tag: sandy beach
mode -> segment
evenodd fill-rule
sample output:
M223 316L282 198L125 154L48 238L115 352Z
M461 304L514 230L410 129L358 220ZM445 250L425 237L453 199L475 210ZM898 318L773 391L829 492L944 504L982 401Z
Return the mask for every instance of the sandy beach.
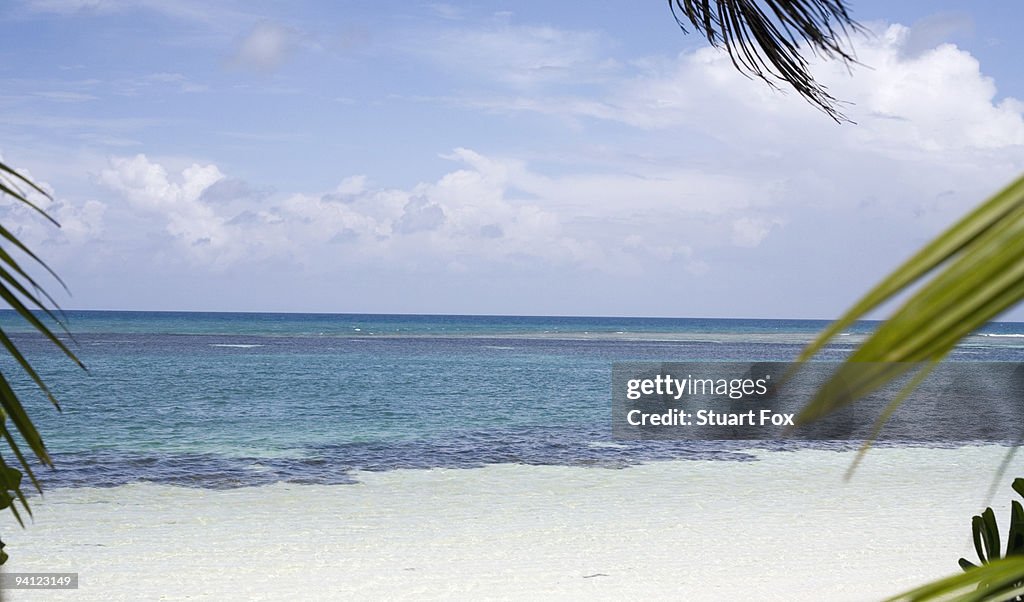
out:
M659 462L620 470L545 466L496 465L477 469L402 470L359 474L360 484L331 486L286 484L218 491L140 484L107 489L60 489L35 502L36 522L24 531L5 525L11 571L78 571L81 589L61 592L9 591L11 600L264 599L329 599L543 598L724 600L752 596L762 600L874 600L957 570L956 558L971 555L969 517L980 509L1004 448L873 450L851 483L841 479L853 455L826 451L761 452L756 462L688 461ZM993 501L1002 521L1012 494L1007 485Z

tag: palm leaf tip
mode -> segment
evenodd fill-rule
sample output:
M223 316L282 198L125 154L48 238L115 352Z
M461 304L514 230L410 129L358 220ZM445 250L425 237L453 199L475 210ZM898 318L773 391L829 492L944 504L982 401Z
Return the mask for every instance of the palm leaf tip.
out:
M60 228L60 224L49 214L42 208L28 199L27 194L18 187L18 182L26 185L33 191L42 195L48 200L52 200L52 196L41 187L30 179L4 163L0 162L0 192L7 194L30 207L40 214L54 225Z
M838 122L850 120L838 109L839 101L810 74L808 61L801 52L800 40L818 55L851 63L856 62L849 45L848 32L863 29L851 16L843 0L763 0L759 2L746 0L667 0L678 26L685 32L691 27L706 38L712 46L725 48L738 71L753 76L776 88L776 81L786 82L809 102Z

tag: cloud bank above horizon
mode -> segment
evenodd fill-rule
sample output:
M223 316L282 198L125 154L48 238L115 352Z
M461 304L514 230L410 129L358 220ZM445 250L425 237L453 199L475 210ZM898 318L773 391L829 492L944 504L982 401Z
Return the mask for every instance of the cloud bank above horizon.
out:
M860 66L815 61L813 72L846 106L856 125L837 126L792 93L779 93L736 72L726 54L700 45L658 53L612 28L583 28L504 13L471 16L467 7L444 5L419 23L321 20L319 27L261 15L235 14L236 30L206 23L185 4L172 15L146 2L27 2L13 18L55 21L79 19L96 28L143 17L159 23L164 48L184 48L187 69L172 70L157 57L137 61L133 74L100 63L92 53L52 77L17 80L7 104L5 159L25 167L56 193L49 209L64 227L55 231L19 208L5 208L3 218L65 274L76 296L67 306L93 308L831 317L914 248L1024 170L1024 102L1004 95L972 51L929 34L928 25L873 22L852 40ZM328 66L337 69L344 81L322 82Z

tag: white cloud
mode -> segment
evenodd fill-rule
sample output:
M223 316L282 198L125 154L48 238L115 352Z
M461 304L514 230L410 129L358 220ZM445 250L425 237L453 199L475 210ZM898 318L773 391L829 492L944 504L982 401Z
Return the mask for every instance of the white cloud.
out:
M752 142L774 147L790 144L841 146L902 157L937 152L966 152L1024 146L1024 104L1013 98L998 100L994 81L983 74L977 60L970 53L949 43L908 53L907 45L921 43L905 25L888 25L875 34L856 35L852 42L862 65L849 70L842 63L811 58L812 73L844 104L843 108L858 125L838 128L791 91L780 92L738 73L725 53L712 47L684 53L673 59L650 59L637 63L638 72L634 76L609 78L604 93L589 97L530 95L459 98L460 103L492 111L525 111L620 122L642 129L688 128L716 138Z
M635 74L610 77L599 92L585 96L523 89L513 95L469 96L449 101L491 112L531 112L563 117L590 129L608 121L629 126L663 149L674 148L702 158L691 188L678 188L670 179L660 195L656 178L636 179L645 196L663 196L682 191L692 194L691 203L731 211L748 202L785 221L802 207L827 206L834 212L855 211L865 199L880 199L883 204L872 209L898 222L909 219L925 222L924 232L934 232L993 191L994 187L1024 170L1024 103L1014 98L1000 98L995 83L970 53L947 42L926 49L905 25L882 25L872 34L854 36L852 41L862 65L848 71L843 64L812 58L812 72L838 98L848 102L843 108L856 124L837 125L792 92L780 92L738 73L724 52L707 47L672 58L649 58L634 64ZM735 242L753 245L765 227L745 221L736 226ZM757 180L772 182L777 191L760 190ZM755 198L741 197L753 189ZM908 43L919 46L908 53ZM672 207L684 205L681 198Z
M213 207L201 200L203 192L225 177L214 165L202 166L194 164L183 170L177 178L171 178L164 166L151 162L144 154L129 158L112 158L110 168L101 171L100 181L110 188L121 193L128 201L141 210L163 216L166 221L165 230L198 256L207 259L214 257L222 259L235 259L230 255L232 241L223 216L217 214ZM228 251L227 257L215 254Z
M204 190L224 177L215 165L203 166L194 164L182 171L178 183L172 180L163 166L149 161L145 155L140 154L130 158L112 158L111 168L103 171L100 177L104 183L115 190L125 193L129 200L150 208L170 207L175 208L195 203Z
M441 18L451 20L458 20L464 18L464 12L462 8L448 3L430 3L426 7L436 15Z
M774 227L783 225L783 220L776 218L770 219L748 216L744 216L733 221L732 226L732 242L739 247L756 247L764 241Z
M861 58L872 69L858 69L853 77L841 74L833 67L828 74L839 97L847 97L857 105L851 113L862 121L862 127L850 130L861 143L881 145L890 152L956 152L1018 147L1024 144L1024 105L1014 99L996 100L997 91L994 81L981 72L980 64L973 56L951 44L944 44L908 57L903 51L910 37L910 29L895 24L886 29L883 34L859 45Z
M273 70L281 65L294 48L296 41L296 33L293 29L274 23L265 22L257 25L241 42L232 60L233 64L247 68L259 70Z
M462 165L432 181L401 189L373 187L362 175L345 178L334 191L318 194L267 195L265 191L224 175L215 165L193 165L172 176L164 166L142 155L116 159L99 175L103 184L124 196L137 227L170 236L181 260L220 269L235 264L285 258L314 269L337 269L338 265L434 267L439 269L488 270L503 264L560 266L611 272L622 270L643 271L651 265L676 262L695 275L710 270L701 253L728 245L730 235L752 207L771 201L770 187L729 178L684 170L638 175L583 173L554 177L535 172L523 161L491 157L461 147L446 157ZM758 244L778 222L770 220L747 227L739 244L748 244L756 234ZM337 247L338 254L324 252Z
M58 201L49 211L61 225L61 239L72 244L76 244L104 237L104 218L107 208L106 204L96 200L88 200L80 205L65 201ZM56 240L57 236L51 236L51 240Z
M106 204L96 200L88 200L81 204L61 199L47 202L34 198L61 227L55 227L37 213L23 206L17 205L7 205L3 212L5 224L26 246L37 251L44 248L48 250L58 247L73 247L100 239L104 236ZM52 258L53 253L47 253L47 258Z
M445 220L445 214L441 206L421 195L410 199L406 204L401 215L393 224L394 231L398 233L409 234L420 231L433 231L442 226Z
M19 187L29 200L59 224L59 228L34 209L6 195L0 195L0 221L26 246L42 256L44 262L75 255L81 252L82 246L103 237L106 227L105 218L107 204L93 199L78 203L54 195L54 191L50 183L38 180L29 170L17 170L20 174L37 184L47 195L40 194L18 183Z

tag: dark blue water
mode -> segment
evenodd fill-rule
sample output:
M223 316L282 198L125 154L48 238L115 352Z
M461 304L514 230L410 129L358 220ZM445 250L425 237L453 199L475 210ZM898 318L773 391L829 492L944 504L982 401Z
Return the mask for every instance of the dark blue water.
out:
M11 313L0 314L0 322L56 392L64 411L58 414L6 358L0 366L13 377L59 468L40 472L45 486L114 485L142 480L202 487L234 487L278 482L351 483L355 471L403 468L470 467L503 462L621 467L640 462L673 458L750 460L739 444L615 441L610 434L611 365L617 361L791 360L827 322L795 320L717 320L691 319L101 312L68 312L74 350L89 368L82 372L37 335L19 326ZM954 355L960 361L1020 361L1024 356L1024 324L1003 323L969 339ZM824 353L823 359L841 359L874 325L863 322Z
M697 333L793 333L814 334L829 323L822 320L782 320L734 319L507 316L336 314L186 312L71 311L66 313L74 333L202 334L322 336L540 336L603 334L625 334L630 335ZM6 329L29 330L12 311L0 311L0 324ZM851 332L867 333L876 323L864 321L851 328Z

